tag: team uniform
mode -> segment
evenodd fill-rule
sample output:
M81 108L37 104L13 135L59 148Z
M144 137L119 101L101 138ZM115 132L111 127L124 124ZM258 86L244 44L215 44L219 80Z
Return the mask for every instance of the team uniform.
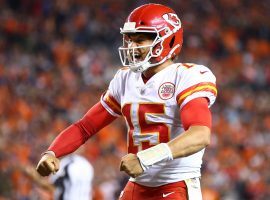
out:
M54 175L50 177L50 181L54 184L55 188L54 199L57 200L75 200L73 199L82 200L92 200L92 182L94 174L92 165L84 158L78 155L73 155L67 156L61 159L61 167L58 172Z
M126 68L119 70L111 82L107 92L102 96L101 101L102 105L114 116L124 116L128 127L128 153L134 153L146 149L160 143L166 143L180 134L184 132L179 112L187 103L196 98L204 97L208 99L209 107L214 103L217 94L216 83L216 79L212 72L206 67L202 65L176 63L164 69L156 74L148 80L145 84L140 73L135 73ZM204 150L200 151L187 157L179 158L165 163L163 162L154 165L137 178L131 178L130 181L149 187L157 187L163 185L193 178L197 178L201 176L200 171ZM200 181L197 180L197 188Z

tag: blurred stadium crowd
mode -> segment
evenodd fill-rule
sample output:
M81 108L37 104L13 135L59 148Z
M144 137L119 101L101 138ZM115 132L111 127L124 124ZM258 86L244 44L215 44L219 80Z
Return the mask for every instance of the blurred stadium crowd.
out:
M41 153L46 149L54 137L67 126L78 119L97 101L105 90L111 78L120 66L120 60L118 56L118 47L123 41L118 29L124 24L126 15L134 8L150 1L104 0L0 0L0 148L0 200L13 199L24 200L48 198L46 193L22 173L21 168L28 165L36 165ZM199 63L210 67L217 77L217 81L219 92L217 101L213 108L213 127L212 142L206 151L204 159L202 183L205 200L270 200L270 89L270 1L238 0L219 0L159 1L150 2L163 3L174 8L181 18L184 26L184 45L178 61ZM126 130L123 120L117 120L87 142L83 148L84 154L95 167L95 178L94 187L96 200L114 200L127 179L125 175L119 172L119 159L126 153Z

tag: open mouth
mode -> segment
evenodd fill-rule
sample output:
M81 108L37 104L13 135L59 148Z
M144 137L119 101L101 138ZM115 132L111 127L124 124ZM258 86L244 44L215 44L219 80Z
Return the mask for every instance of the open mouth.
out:
M142 62L144 62L145 58L146 58L145 53L144 51L139 49L140 48L132 48L128 49L127 47L125 54L126 52L126 58L128 61L130 63L134 65L139 64Z
M142 61L143 58L141 54L139 53L135 53L134 55L134 59L137 61Z
M142 58L142 56L140 55L136 55L134 56L136 60L141 60Z

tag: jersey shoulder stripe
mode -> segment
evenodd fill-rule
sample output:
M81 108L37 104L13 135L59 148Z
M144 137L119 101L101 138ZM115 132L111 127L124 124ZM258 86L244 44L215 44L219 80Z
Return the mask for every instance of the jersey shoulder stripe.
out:
M104 103L106 103L109 108L116 113L116 114L121 115L121 107L120 105L115 99L112 95L110 95L108 91L106 93L102 95L102 99Z
M217 89L215 84L211 82L203 82L196 84L186 89L177 95L177 99L178 105L181 105L186 98L191 95L197 92L205 91L210 92L214 94L214 96L217 96Z

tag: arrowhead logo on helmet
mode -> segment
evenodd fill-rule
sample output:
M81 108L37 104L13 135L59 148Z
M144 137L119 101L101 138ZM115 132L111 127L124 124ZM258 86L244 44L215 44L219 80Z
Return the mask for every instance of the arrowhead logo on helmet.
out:
M174 27L174 30L171 31L176 31L180 29L181 27L181 22L177 15L174 13L166 13L168 14L164 14L162 17L169 23Z

